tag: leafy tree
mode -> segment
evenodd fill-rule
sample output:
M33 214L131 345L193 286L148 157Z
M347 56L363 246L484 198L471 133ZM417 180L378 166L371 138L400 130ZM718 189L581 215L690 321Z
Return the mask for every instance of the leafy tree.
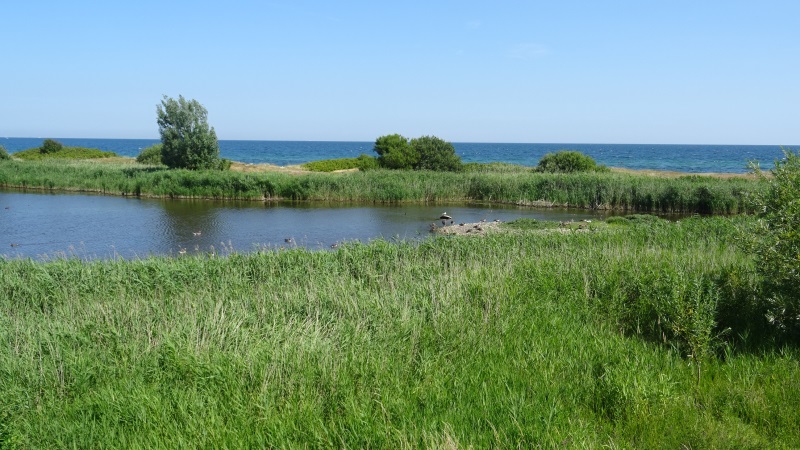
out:
M219 157L219 146L214 128L209 126L207 122L207 111L197 100L187 100L181 96L176 100L165 95L160 105L157 106L157 120L162 143L162 162L170 168L184 168L193 170L202 169L218 169L222 167L222 163Z
M536 169L538 172L560 172L564 173L597 171L608 170L603 166L598 166L594 159L577 151L563 150L553 153L548 153L541 158Z
M434 136L425 136L410 140L398 134L393 134L380 137L375 142L374 151L379 155L378 162L381 167L396 169L430 170L445 171L459 171L462 166L460 157L455 154L455 150L452 144Z
M423 137L412 139L410 145L419 156L418 162L415 168L419 170L448 171L457 171L461 170L462 166L461 158L456 153L452 144L434 136L423 136Z
M753 165L754 172L768 185L768 189L755 195L752 199L752 205L757 212L758 220L757 229L750 233L747 242L749 248L756 256L758 262L757 267L762 279L762 293L769 320L788 334L791 339L800 342L800 154L784 149L784 160L776 161L770 177L763 173L757 165Z
M419 156L409 143L408 139L399 134L387 135L377 138L374 147L374 151L379 155L378 160L379 166L393 169L413 169L418 164Z
M52 139L46 139L43 143L39 150L41 153L48 154L57 153L63 150L64 146L59 142Z
M0 160L8 160L11 158L10 157L4 146L0 145Z

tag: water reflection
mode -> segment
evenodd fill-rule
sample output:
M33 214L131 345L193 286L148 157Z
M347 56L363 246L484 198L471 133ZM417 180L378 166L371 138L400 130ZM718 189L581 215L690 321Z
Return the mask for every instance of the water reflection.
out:
M155 254L177 255L182 252L223 252L294 246L322 249L343 241L366 241L376 238L411 240L429 236L429 227L445 210L457 223L499 220L508 221L523 217L554 221L603 217L603 213L577 210L541 210L525 208L470 205L446 205L370 206L346 204L233 202L222 202L191 200L161 200L66 194L24 193L0 189L0 256L46 258L57 256L75 256L88 259L121 257L134 258Z

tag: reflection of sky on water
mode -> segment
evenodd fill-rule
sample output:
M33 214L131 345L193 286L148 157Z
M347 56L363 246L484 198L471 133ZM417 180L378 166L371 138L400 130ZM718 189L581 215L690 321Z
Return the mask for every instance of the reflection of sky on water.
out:
M563 220L602 217L602 213L586 211L540 210L527 208L436 205L375 206L303 203L299 204L266 204L259 202L223 202L192 200L161 200L69 194L23 193L5 190L0 192L0 255L40 258L66 255L90 259L115 257L132 258L158 254L177 255L182 249L188 253L203 252L251 251L256 248L271 248L299 245L314 249L326 248L337 242L358 240L365 242L375 238L412 240L429 236L430 222L439 223L438 216L445 211L457 222L476 222L484 219L508 221L523 217L545 220Z

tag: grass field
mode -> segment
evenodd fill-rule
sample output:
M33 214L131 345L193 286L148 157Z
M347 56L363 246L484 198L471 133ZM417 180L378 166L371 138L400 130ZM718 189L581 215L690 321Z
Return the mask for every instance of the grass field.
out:
M623 173L593 173L559 174L533 173L504 165L470 166L470 171L458 173L376 170L347 173L264 173L250 172L169 170L162 167L109 162L52 160L40 161L11 161L0 162L0 187L31 189L87 191L116 195L151 196L163 197L266 200L336 201L375 203L475 201L538 206L563 206L648 212L673 212L715 214L731 214L745 211L747 196L763 188L763 183L743 178L722 179L702 176L687 176L672 178Z
M680 221L626 220L585 232L541 230L528 224L510 233L480 237L437 238L419 243L346 244L334 251L286 250L224 257L202 256L87 262L66 259L42 263L25 260L0 260L0 448L241 448L264 447L287 448L796 448L800 438L800 351L771 330L760 309L754 262L735 245L738 229L748 218L705 218Z

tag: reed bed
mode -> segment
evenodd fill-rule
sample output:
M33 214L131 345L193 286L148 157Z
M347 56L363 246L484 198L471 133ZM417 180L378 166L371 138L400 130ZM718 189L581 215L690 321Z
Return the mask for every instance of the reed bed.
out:
M500 167L497 172L444 173L440 172L371 170L364 172L332 174L322 173L303 174L168 170L162 167L68 161L6 161L0 164L0 186L6 187L100 192L105 194L162 197L261 200L337 201L376 203L474 201L525 205L554 206L651 212L673 212L715 214L731 214L747 211L747 196L764 188L761 182L744 179L721 179L695 176L665 178L613 173L552 174L510 171Z
M800 371L797 347L778 345L757 307L754 263L733 245L738 224L749 219L707 218L681 221L631 221L588 232L518 231L479 238L437 238L417 243L344 244L334 251L284 250L218 257L214 255L87 262L67 259L43 263L26 260L0 260L0 448L131 447L255 448L793 448L800 439Z

